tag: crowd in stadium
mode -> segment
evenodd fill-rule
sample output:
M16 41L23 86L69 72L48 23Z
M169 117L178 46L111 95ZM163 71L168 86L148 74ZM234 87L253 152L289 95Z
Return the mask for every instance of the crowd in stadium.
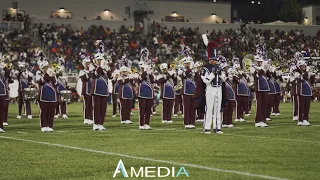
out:
M204 60L206 56L206 51L201 39L201 33L198 28L193 29L189 28L176 29L174 26L171 30L157 23L153 22L147 34L136 32L133 27L127 27L123 26L119 29L111 29L107 27L99 26L92 26L88 29L81 28L77 30L70 25L42 24L36 24L31 28L31 32L37 35L49 50L51 52L51 56L54 60L64 56L66 69L70 71L78 72L81 67L81 57L79 53L84 49L90 54L95 53L95 47L94 42L99 39L103 40L107 50L113 50L112 60L117 61L125 54L132 60L139 58L139 53L142 48L147 47L150 51L153 58L159 64L163 62L169 62L180 54L182 48L188 46L192 48L194 59L200 60ZM223 32L219 30L206 33L209 39L219 42L220 46L219 53L230 60L234 57L238 57L241 59L247 54L254 53L258 42L260 44L265 43L270 51L272 58L278 58L285 61L290 61L296 51L302 52L307 56L319 56L320 42L320 30L315 37L305 36L302 31L294 30L289 32L251 29L250 25L243 25L240 29L234 30L230 29ZM26 59L34 73L38 68L36 62L35 55L37 47L32 43L32 39L23 31L16 31L10 32L0 31L0 49L2 54L6 54L10 56L12 60L20 59L22 53L26 53ZM286 96L284 90L283 96Z
M115 60L121 59L124 54L128 55L131 59L137 59L141 48L146 47L149 49L153 57L161 62L165 62L178 56L181 50L184 46L188 46L193 49L195 59L203 60L205 57L205 48L200 37L201 33L198 28L193 29L189 28L181 28L181 29L162 27L156 23L152 23L149 34L136 33L133 27L122 27L116 30L101 26L92 26L88 29L82 29L75 30L69 25L64 25L58 26L54 24L47 25L41 24L33 26L33 31L38 33L42 40L47 46L55 57L65 56L67 62L67 69L75 69L80 63L81 59L79 55L80 49L85 49L90 53L94 53L94 44L95 40L102 39L106 45L106 49L112 49L116 55L112 58ZM244 26L240 29L234 30L218 31L206 32L207 36L211 39L219 42L221 54L230 60L234 57L239 57L240 59L246 55L254 52L257 43L266 43L267 49L271 50L274 57L281 57L285 60L290 60L297 51L303 52L307 56L319 56L319 49L320 45L319 41L320 35L320 30L316 37L305 36L302 31L294 30L290 32L263 30L251 29L250 26Z

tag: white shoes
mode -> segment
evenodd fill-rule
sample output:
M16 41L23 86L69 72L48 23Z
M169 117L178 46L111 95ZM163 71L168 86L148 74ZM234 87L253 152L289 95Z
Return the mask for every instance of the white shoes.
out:
M173 117L178 117L178 115L176 114L174 114Z
M156 112L155 110L152 114L154 115L158 113Z
M106 129L104 126L100 125L98 125L98 130L103 131L107 130Z
M185 129L195 129L196 127L195 126L190 124L191 125L185 125Z
M303 124L303 122L299 121L298 121L297 125L300 126L304 125Z
M235 119L235 122L240 122L240 119Z
M296 121L299 119L298 116L293 116L293 120Z
M167 123L173 123L173 121L172 120L168 120Z
M93 121L88 119L84 119L84 124L86 124L90 125L94 123Z
M149 125L145 124L144 127L145 130L151 130L152 129Z
M117 115L112 115L112 118L115 118L116 116Z
M28 119L32 119L32 115L28 115L27 118Z
M266 118L266 121L271 121L271 119L270 118Z
M64 119L68 119L68 116L65 114L63 114L62 117Z
M223 123L222 128L227 128L229 126L225 124L224 125Z
M260 121L259 123L255 123L255 127L260 127L261 126Z
M195 129L196 127L193 125L189 125L190 130L191 129Z
M201 122L202 122L206 121L203 119L198 120Z
M310 126L311 125L307 120L303 120L302 125L303 126Z
M3 126L8 126L8 123L7 122L3 122Z
M167 123L167 120L162 120L162 123Z
M281 114L279 113L275 113L275 116L281 116Z
M47 132L47 127L42 127L41 130L41 132Z
M0 133L4 133L5 132L1 127L0 129Z
M260 122L260 127L268 127L268 125L266 123L262 122Z
M58 119L60 115L58 114L53 116L55 117L53 118Z
M271 116L275 116L275 113L271 113Z
M132 121L128 120L123 120L125 121L121 121L121 124L132 124Z
M15 118L20 119L21 119L21 116L19 115Z
M246 117L251 116L251 114L245 114Z
M223 134L223 132L221 131L217 131L216 134Z
M204 133L207 134L211 134L211 131L209 130L204 130Z
M132 124L132 122L133 121L129 120L124 121L127 123L125 124Z
M241 122L245 122L246 121L242 118L241 117L239 121Z
M235 126L232 124L226 126L229 128L233 128Z
M139 126L139 130L145 130L145 126Z
M93 130L95 131L99 130L99 125L95 124L93 126Z
M47 128L47 132L54 132L54 130L52 128L48 127Z

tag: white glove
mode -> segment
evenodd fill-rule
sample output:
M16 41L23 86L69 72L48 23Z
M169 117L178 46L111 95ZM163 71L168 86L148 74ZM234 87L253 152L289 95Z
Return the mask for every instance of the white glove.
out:
M170 71L168 72L170 76L174 75L174 71Z
M53 77L55 74L53 69L52 68L48 68L47 73L49 76L49 77Z
M299 78L300 77L300 73L296 72L295 71L294 76L295 78Z
M91 72L95 70L95 68L91 63L89 66L89 71Z
M222 73L220 77L223 83L224 82L226 81L226 77L225 73Z
M178 71L178 75L182 75L183 73L183 72L180 68Z
M250 67L250 73L253 74L255 73L256 69L254 67Z
M210 73L210 76L209 74L208 79L213 80L215 78L215 74L214 73Z

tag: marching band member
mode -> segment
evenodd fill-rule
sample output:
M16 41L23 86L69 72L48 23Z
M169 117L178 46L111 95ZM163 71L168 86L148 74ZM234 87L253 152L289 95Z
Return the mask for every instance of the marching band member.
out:
M307 65L305 61L300 59L297 63L298 71L294 75L297 82L297 86L298 106L299 118L298 122L298 126L310 126L309 119L310 104L312 99L312 85L314 84L315 80L314 74L307 72Z
M31 106L31 101L26 99L24 99L24 89L30 87L34 85L33 80L33 74L29 71L26 68L26 66L24 62L18 62L18 71L17 78L19 82L18 93L18 114L17 119L21 119L22 106L24 105L25 106L25 110L28 117L26 118L31 119L32 119Z
M262 57L255 57L257 64L256 66L250 68L251 75L252 73L254 77L255 92L256 96L256 108L255 127L269 127L266 123L267 109L265 105L266 102L268 102L268 93L270 90L267 80L265 75L266 71L264 66Z
M134 94L132 84L132 79L129 75L129 73L130 69L124 66L123 65L120 69L120 75L117 81L119 85L119 94L118 92L119 97L118 98L120 102L120 116L121 124L132 124L131 117L130 117L132 105L132 99L134 98Z
M37 75L36 80L39 85L39 91L37 100L38 100L40 108L40 121L41 131L44 132L53 132L53 122L55 109L57 101L57 94L56 87L58 84L56 79L55 74L53 69L49 68L49 62L45 61L41 63L40 62L40 66L41 72L37 73Z
M236 92L236 117L235 122L245 122L244 117L245 112L248 108L249 89L245 77L245 73L241 70L239 70L240 66L240 64L235 64L234 68L237 69L238 76L237 81L233 81L236 83L236 89L235 94Z
M226 84L226 88L228 95L227 101L226 105L223 110L223 123L222 127L226 127L231 128L235 126L232 123L233 110L235 106L236 102L236 94L233 87L233 81L239 78L236 76L236 72L231 68L229 68L227 72L228 76L227 76Z
M274 80L272 74L274 73L275 69L276 68L272 67L267 71L266 75L268 83L270 90L268 93L267 110L266 122L267 121L271 121L270 117L272 109L273 105L274 107L276 95L276 91L274 83Z
M140 67L142 71L141 75L139 75L139 88L138 92L139 110L139 120L140 124L139 129L142 130L147 130L151 129L150 124L150 119L152 112L153 103L154 99L154 91L152 85L154 82L154 77L151 70L148 70L146 65L145 65L140 66Z
M282 82L281 71L277 71L273 73L273 76L275 80L274 79L274 84L276 92L275 102L273 108L273 114L271 115L277 116L281 116L279 108L281 99L281 91L282 93L281 89L280 82Z
M174 103L175 95L174 87L177 77L175 76L173 71L168 71L168 65L165 63L161 64L160 67L161 73L157 78L158 85L159 83L161 87L160 92L161 90L162 108L162 123L173 123L172 118L172 111Z
M225 84L223 84L223 74L221 74L221 69L218 63L217 50L218 45L214 42L207 42L207 53L209 62L203 68L201 74L201 78L203 82L206 86L206 90L202 92L204 93L206 100L206 110L204 126L204 130L205 134L211 134L212 123L215 134L224 134L221 130L221 108L223 100L223 93L225 90Z
M181 91L182 87L181 82L182 81L181 77L178 76L177 79L177 85L174 87L175 93L174 109L174 113L173 116L176 117L178 116L178 112L182 112L181 113L183 117L183 105Z
M56 108L55 118L58 118L61 114L63 119L68 119L67 112L67 103L66 101L62 101L60 92L63 91L71 89L69 86L68 86L66 77L64 75L64 66L59 66L56 76L57 76L58 86L58 102Z
M198 77L194 80L196 80L195 84L198 84L198 81L202 81L201 78L201 73L200 75L202 68L203 64L201 63L203 62L197 61L194 66L195 66L196 70L195 69L196 76L194 77ZM202 108L198 108L197 106L196 111L196 122L204 122L204 109Z
M295 77L296 72L298 72L298 69L295 63L292 63L290 68L291 78L290 76L290 81L287 83L291 85L290 95L291 94L293 106L293 119L294 121L298 121L299 120L298 113L299 115L298 108L298 103L297 84L297 79Z
M177 80L176 85L174 88L175 92L174 109L173 116L176 117L177 117L179 112L183 115L183 105L181 92L182 86L182 81L181 77L177 76ZM170 64L170 71L177 73L176 72L176 65L174 62Z
M191 57L184 57L182 60L185 70L184 72L179 72L180 75L183 81L182 96L183 102L184 120L184 124L186 129L194 129L195 127L195 110L193 101L193 97L196 88L195 81L197 79L196 74L192 69L191 64L192 60L193 61Z
M93 113L92 98L91 92L92 86L92 75L94 68L94 66L90 63L90 59L85 59L87 58L83 59L82 64L84 68L79 73L79 78L81 79L82 83L82 94L81 92L83 99L83 108L84 120L84 124L93 124L93 118L92 111Z
M99 61L98 62L97 66L94 71L93 76L93 80L91 92L92 96L93 104L93 122L94 120L93 130L95 131L99 130L100 131L106 130L107 129L103 126L106 114L107 104L107 97L109 96L108 85L108 78L111 79L111 72L109 67L106 63L102 54L98 53L95 56L95 60Z
M119 85L117 81L118 77L119 79L120 72L119 70L115 70L113 73L113 78L111 82L112 82L112 99L113 109L113 113L112 117L116 117L118 103L117 98L118 100Z
M4 62L0 62L0 133L4 133L3 126L7 126L8 113L8 109L9 103L7 99L10 99L9 94L9 88L8 81L10 78L10 69L6 68Z

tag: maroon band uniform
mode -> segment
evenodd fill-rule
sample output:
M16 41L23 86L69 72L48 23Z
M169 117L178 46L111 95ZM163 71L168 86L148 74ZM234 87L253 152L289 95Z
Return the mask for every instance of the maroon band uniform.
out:
M145 126L150 124L150 118L151 116L154 99L154 92L152 84L154 83L154 76L151 74L147 74L147 72L142 72L142 73L139 77L138 99L139 103L139 119L140 127Z

